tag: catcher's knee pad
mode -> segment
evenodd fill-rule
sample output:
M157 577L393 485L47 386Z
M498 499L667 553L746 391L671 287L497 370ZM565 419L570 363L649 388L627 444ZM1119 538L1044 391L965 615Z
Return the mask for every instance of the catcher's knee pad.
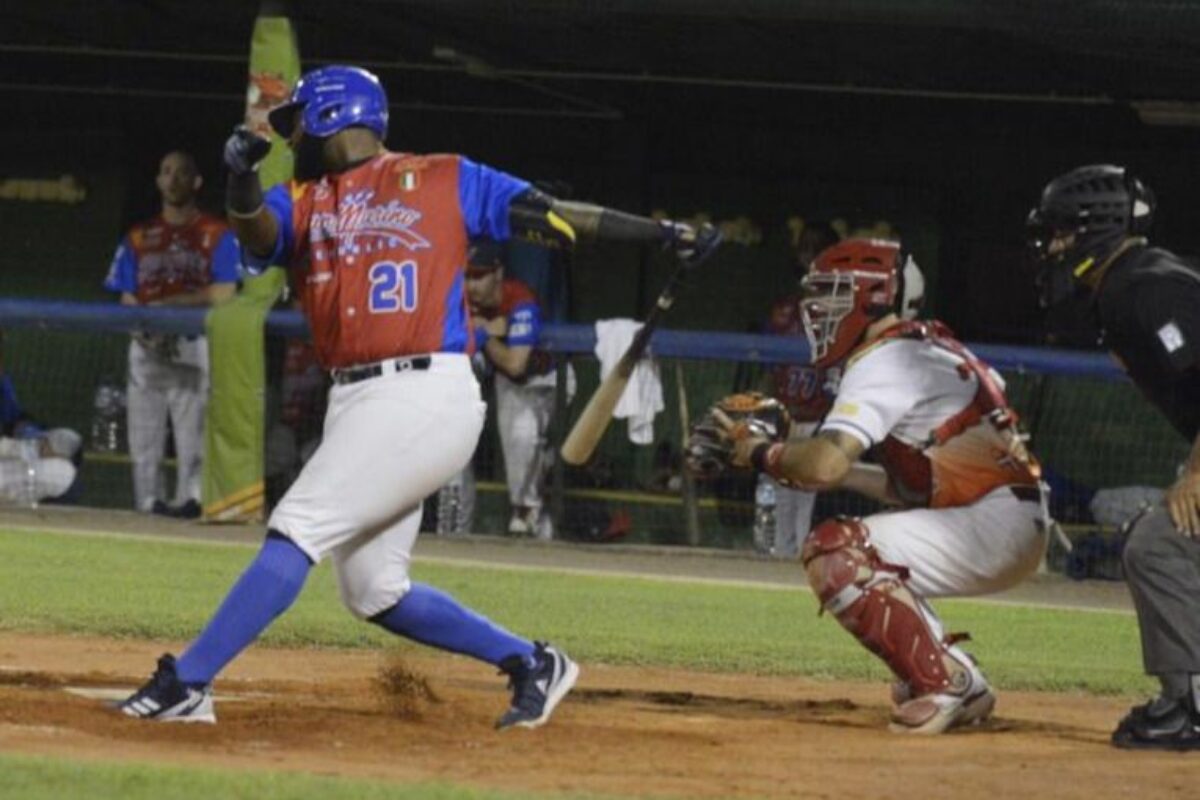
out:
M964 690L971 684L968 668L935 631L927 610L906 585L907 571L902 567L886 564L871 545L867 528L859 519L838 518L824 521L814 528L805 542L802 557L812 589L819 597L822 607L834 615L844 627L887 664L899 678L909 683L916 695Z

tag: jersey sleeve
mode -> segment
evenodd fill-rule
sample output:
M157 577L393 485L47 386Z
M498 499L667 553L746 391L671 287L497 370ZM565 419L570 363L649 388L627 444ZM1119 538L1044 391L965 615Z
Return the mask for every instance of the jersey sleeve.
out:
M831 408L821 424L820 430L837 430L855 437L867 448L881 442L906 414L922 400L922 389L919 378L920 370L909 356L910 351L902 341L881 345L850 366L843 375Z
M458 189L460 206L468 235L473 238L484 236L500 241L510 238L509 205L513 199L531 188L529 183L482 164L478 164L464 157L459 157Z
M213 253L212 268L212 277L213 283L231 283L239 280L240 274L241 248L235 236L232 231L226 231L221 237Z
M278 226L276 241L272 250L265 258L257 256L244 247L241 250L242 262L249 274L254 275L261 274L263 270L272 265L288 266L294 249L295 240L294 217L294 206L288 184L278 184L267 191L264 197L264 207L277 218Z
M1145 282L1133 295L1134 317L1138 336L1148 343L1158 358L1160 368L1175 375L1200 367L1200 282L1181 280L1160 280Z
M136 260L130 239L127 235L120 242L110 265L109 271L103 285L106 290L119 293L137 293L137 265Z
M534 346L539 342L541 323L541 313L537 303L530 301L526 301L515 306L508 316L508 331L506 337L506 344L510 346Z

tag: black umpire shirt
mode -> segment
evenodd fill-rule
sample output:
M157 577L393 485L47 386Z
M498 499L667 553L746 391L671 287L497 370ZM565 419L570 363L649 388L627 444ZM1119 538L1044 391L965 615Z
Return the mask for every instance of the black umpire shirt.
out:
M1121 359L1130 377L1142 392L1189 442L1194 441L1200 431L1200 271L1166 250L1137 245L1122 254L1105 275L1096 298L1096 307L1103 332L1103 344Z

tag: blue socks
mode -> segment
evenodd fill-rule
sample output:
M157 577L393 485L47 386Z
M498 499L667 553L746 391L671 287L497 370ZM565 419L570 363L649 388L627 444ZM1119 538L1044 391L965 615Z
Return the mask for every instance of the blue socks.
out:
M220 607L205 629L176 662L178 679L187 684L207 684L278 616L292 604L298 595L312 565L307 556L290 540L278 533L270 532L257 556L233 587Z
M392 632L418 642L452 652L469 655L495 666L510 656L520 656L528 666L534 666L534 644L514 635L475 612L463 606L449 595L427 585L413 583L409 592L391 608L372 617L370 621Z

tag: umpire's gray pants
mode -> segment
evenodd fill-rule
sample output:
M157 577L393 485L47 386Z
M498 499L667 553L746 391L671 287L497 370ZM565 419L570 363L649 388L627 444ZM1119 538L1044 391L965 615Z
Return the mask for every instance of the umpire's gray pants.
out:
M1149 511L1137 521L1125 546L1123 560L1126 577L1134 602L1139 622L1145 669L1147 673L1160 676L1169 673L1200 673L1200 541L1188 538L1177 531L1165 507L1160 505Z

